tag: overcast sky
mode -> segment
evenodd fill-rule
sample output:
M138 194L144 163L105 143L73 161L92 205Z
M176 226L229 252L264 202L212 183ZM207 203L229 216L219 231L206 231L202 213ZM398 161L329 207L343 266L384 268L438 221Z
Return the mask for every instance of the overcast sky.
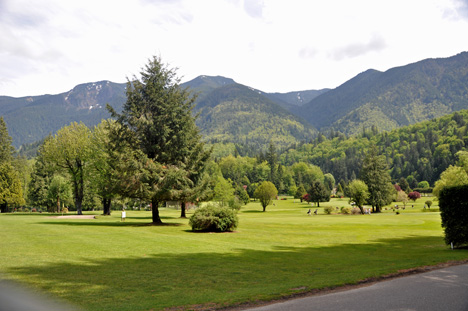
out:
M282 92L336 87L358 74L370 68L383 71L427 58L449 57L468 50L468 0L373 0L124 0L0 0L0 95L19 96L63 93L82 83L109 80L115 82L125 82L127 77L137 75L150 57L157 55L172 68L178 68L178 76L187 81L201 75L219 75L232 78L237 82L268 92Z

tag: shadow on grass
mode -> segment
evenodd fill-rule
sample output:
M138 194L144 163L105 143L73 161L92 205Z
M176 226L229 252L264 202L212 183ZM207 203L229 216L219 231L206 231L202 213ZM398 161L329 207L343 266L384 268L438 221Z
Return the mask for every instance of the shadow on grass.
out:
M177 223L168 223L164 222L160 224L156 224L149 222L133 222L127 221L123 222L118 220L114 221L107 221L103 222L95 221L84 221L80 220L74 221L62 221L55 221L57 222L52 221L40 222L38 224L54 225L77 226L95 226L100 227L98 226L107 227L136 227L159 226L182 226L185 224Z
M191 306L208 304L216 307L235 304L248 301L265 300L287 296L316 289L351 284L367 278L372 278L409 268L468 258L468 250L451 251L447 248L440 237L412 237L404 239L384 239L365 244L349 244L326 247L297 248L278 245L275 250L269 251L238 249L228 253L182 253L146 254L129 258L107 258L97 259L75 258L83 263L64 262L38 266L33 265L11 268L5 272L45 291L57 293L63 298L88 310L158 310L178 306Z

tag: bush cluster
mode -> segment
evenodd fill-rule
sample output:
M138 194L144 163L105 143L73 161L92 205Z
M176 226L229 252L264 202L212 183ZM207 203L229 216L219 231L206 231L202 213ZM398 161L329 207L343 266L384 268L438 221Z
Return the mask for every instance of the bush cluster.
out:
M328 206L324 207L324 213L327 214L331 214L334 210L335 209L331 206Z
M352 212L352 208L347 206L346 207L342 207L341 209L341 213L343 214L350 215Z
M445 241L448 245L452 243L454 247L468 245L468 185L463 186L449 187L444 187L440 193L439 204L442 222L442 227L444 228L445 236Z
M220 207L212 205L209 205L205 207L198 208L190 218L189 223L193 231L216 232L234 231L238 224L238 218L235 210L227 207Z

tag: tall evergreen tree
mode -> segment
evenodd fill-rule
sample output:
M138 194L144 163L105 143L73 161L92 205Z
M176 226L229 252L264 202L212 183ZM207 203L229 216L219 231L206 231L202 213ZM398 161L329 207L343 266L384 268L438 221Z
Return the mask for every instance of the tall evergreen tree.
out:
M278 183L277 168L278 170L278 158L275 144L271 141L270 141L268 150L266 154L266 159L269 165L270 169L269 180L278 188L279 184Z
M372 207L374 212L381 212L381 208L385 205L391 203L392 195L395 191L391 181L391 179L385 157L378 154L376 146L372 146L364 159L361 171L361 180L363 180L368 187L369 195L368 202Z
M322 202L326 202L330 201L330 192L322 182L318 180L317 180L313 182L312 183L308 193L310 196L310 201L316 203L318 208L320 206L319 203Z
M4 121L3 117L0 117L0 163L9 163L12 161L14 149L12 145L12 139L8 132L6 124Z
M132 142L136 147L141 149L154 164L160 165L164 169L153 173L153 178L146 180L152 190L151 198L152 208L152 219L154 224L161 224L158 207L161 203L176 194L166 190L171 189L167 183L169 179L164 179L165 175L169 170L174 169L172 177L183 178L176 183L180 185L189 185L188 181L183 179L191 178L200 167L189 163L194 151L201 149L196 147L201 144L201 137L192 114L192 110L196 96L191 93L187 88L180 87L180 79L176 77L176 72L163 63L159 57L153 57L140 73L140 78L135 77L132 81L127 81L127 100L123 107L122 113L118 114L110 107L108 107L121 125L130 130ZM184 174L179 171L186 168L190 171Z
M50 165L46 162L44 158L43 153L44 143L39 148L37 157L33 167L33 171L31 173L31 178L28 187L29 191L27 197L30 205L34 206L50 208L53 206L53 202L48 196L48 190L49 186L54 174L54 172ZM52 138L50 135L43 140L46 141Z

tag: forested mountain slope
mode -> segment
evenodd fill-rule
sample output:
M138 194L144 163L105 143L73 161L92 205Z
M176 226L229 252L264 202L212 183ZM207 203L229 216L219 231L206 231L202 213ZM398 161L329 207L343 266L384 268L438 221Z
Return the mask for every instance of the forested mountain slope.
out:
M332 133L329 139L321 135L311 144L303 144L289 150L281 155L281 162L286 165L302 161L311 163L321 167L323 171L332 173L337 181L343 180L348 181L359 177L362 161L370 145L375 144L381 153L386 156L392 178L396 181L403 176L414 184L419 181L428 181L431 185L439 178L441 173L451 164L456 163L456 153L461 150L468 150L468 110L461 110L450 115L404 127L388 132L377 133L376 131L367 130L359 135L347 138L341 134Z
M468 52L464 52L452 57L440 59L428 59L415 63L390 69L384 73L374 70L367 70L333 90L327 92L315 98L295 111L302 116L318 129L334 128L336 130L349 134L355 134L361 131L363 127L369 128L374 125L381 130L389 130L442 116L459 110L468 108Z
M300 140L310 140L317 131L306 122L295 116L266 97L260 91L235 83L220 87L207 94L198 101L195 110L199 115L197 122L206 141L213 142L231 142L248 145L254 148L264 148L270 140L280 147L285 147Z
M25 144L32 143L41 140L50 133L54 133L63 126L68 125L73 121L82 122L89 126L93 126L97 124L104 118L111 117L105 107L108 102L119 111L125 101L125 84L119 84L106 81L101 82L82 84L65 93L54 95L31 96L19 98L0 96L0 113L4 118L15 147Z

